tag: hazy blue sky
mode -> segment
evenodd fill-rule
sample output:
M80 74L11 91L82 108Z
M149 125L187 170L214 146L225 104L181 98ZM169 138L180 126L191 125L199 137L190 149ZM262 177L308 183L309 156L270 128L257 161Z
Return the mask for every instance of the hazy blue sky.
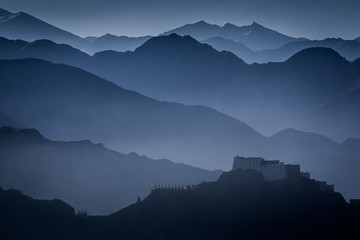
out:
M239 25L245 25L255 21L265 26L293 36L304 36L309 38L342 37L348 39L352 39L360 36L360 0L0 0L0 7L13 12L24 11L59 27L72 32L81 36L94 35L101 35L107 33L135 36L142 35L156 35L170 29L186 24L202 20L220 25L229 22Z

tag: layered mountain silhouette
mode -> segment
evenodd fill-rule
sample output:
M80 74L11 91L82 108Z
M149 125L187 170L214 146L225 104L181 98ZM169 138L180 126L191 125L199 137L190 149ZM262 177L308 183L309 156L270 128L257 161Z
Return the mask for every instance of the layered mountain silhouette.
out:
M52 41L61 44L67 44L89 54L93 54L97 52L107 50L124 51L133 51L151 37L150 36L138 37L117 36L109 34L100 37L84 38L84 39L76 35L58 28L24 12L14 13L9 12L3 9L0 9L0 36L10 39L18 39L28 41L42 40L43 39Z
M269 138L264 137L242 122L206 107L192 106L158 101L121 88L107 81L76 68L33 59L0 61L0 91L2 97L0 107L4 113L20 121L27 126L37 128L48 138L63 140L74 140L89 139L95 142L102 142L108 147L123 152L136 152L155 158L165 158L209 169L220 168L226 170L231 166L233 157L238 154L244 156L262 156L268 159L277 159L290 163L300 163L304 171L310 171L315 178L328 181L332 184L348 198L360 196L355 184L359 181L357 158L360 154L358 148L349 148L320 135L288 130ZM306 52L297 57L289 60L288 64L295 63L302 58L306 58ZM338 65L336 56L334 64ZM326 92L328 88L321 88ZM345 173L348 177L343 179Z
M219 51L228 51L233 53L243 60L248 63L258 62L262 62L260 61L256 61L256 53L260 51L254 51L252 50L242 43L237 42L233 40L227 39L225 39L221 37L213 37L201 41L202 43L206 43L214 48Z
M0 207L3 213L0 217L1 227L1 237L6 238L12 237L38 239L58 238L75 239L185 239L257 239L304 239L334 238L355 239L359 236L357 227L360 222L360 207L352 204L347 204L339 193L322 191L319 182L300 178L292 178L270 182L265 182L261 174L249 170L225 173L215 182L205 182L196 186L184 188L155 188L148 197L120 211L105 217L95 217L83 215L74 215L72 208L60 201L40 201L31 199L14 190L0 190Z
M51 25L41 20L26 13L22 12L15 13L11 13L5 10L1 9L0 12L0 36L5 37L11 39L20 39L28 41L32 41L40 39L48 39L58 43L64 43L69 44L77 48L82 48L87 42L81 38L71 33Z
M287 127L294 127L306 130L316 131L315 127L311 126L308 121L302 121L306 115L328 98L356 83L357 74L356 65L346 61L331 49L320 51L320 48L307 51L303 50L307 57L298 58L297 62L292 61L276 64L272 63L264 65L248 65L228 52L218 52L206 45L203 45L188 37L182 38L174 35L151 39L135 52L121 53L108 51L97 54L92 57L68 46L55 44L49 41L42 40L31 43L1 39L2 52L0 58L19 58L34 57L67 64L80 67L113 81L124 87L136 90L153 97L190 104L200 104L210 106L246 121L265 134L270 134ZM336 132L332 127L323 128L320 133L330 136L336 139L343 140L350 136L357 137L354 124L339 124L345 127ZM339 86L334 83L325 87L333 89L326 92L320 88L318 84L324 84L327 79L338 82ZM308 64L316 55L320 57L316 64ZM299 88L308 93L306 97L298 90L297 84L302 84ZM311 82L314 77L318 83L313 82L312 86L306 84ZM264 117L269 121L265 126L263 121ZM297 66L307 66L301 68ZM195 63L198 67L194 68Z
M315 131L341 141L349 137L359 137L356 124L339 123L339 131L330 126L317 131L310 121L305 121L307 115L328 99L338 94L356 83L359 75L356 62L349 62L332 49L324 48L316 48L306 49L296 54L283 63L254 64L250 66L230 52L219 52L208 45L200 43L190 37L182 37L174 35L152 38L133 52L122 53L111 51L99 52L92 57L68 46L55 44L49 41L42 40L30 43L0 39L1 58L8 59L33 57L79 67L93 73L110 80L125 88L135 90L144 94L158 99L193 104L207 105L247 122L256 129L265 134L270 135L285 128L292 127L299 128L306 131ZM326 120L320 116L318 121Z
M76 66L81 65L82 69L91 66L92 67L91 56L79 50L74 48L69 45L61 44L57 44L49 40L38 40L30 43L22 40L10 40L0 37L0 44L1 48L0 59L11 59L34 58L48 60L58 63L65 63L69 65Z
M107 34L103 36L82 38L60 29L23 12L12 13L0 8L0 121L0 238L11 239L250 239L357 238L360 210L356 203L347 204L345 199L360 198L359 182L360 136L360 90L360 50L359 39L350 40L336 39L312 40L292 38L255 23L240 27L228 23L223 26L212 25L202 21L180 27L153 38L149 36L135 38ZM213 181L222 173L218 170L212 171L198 168L229 170L235 155L256 156L300 164L302 171L309 171L312 179L325 180L343 194L323 190L320 183L314 180L299 178L290 178L266 183L261 174L250 171L234 171L222 174L217 182L198 182ZM128 205L137 199L136 203L108 216L91 217L86 214L109 214ZM49 200L34 200L11 188L16 188L35 198ZM75 216L74 208L82 212Z
M176 36L170 36L149 41L132 54L125 55L108 52L100 53L94 56L102 62L106 62L104 69L95 73L119 84L124 87L138 91L152 97L189 104L199 104L209 106L236 117L248 123L266 135L288 127L294 127L306 130L317 131L313 126L303 123L303 118L311 111L325 100L337 94L355 83L359 75L354 70L351 63L347 61L337 53L330 49L314 48L300 52L284 63L260 65L248 65L228 52L216 52L205 45L200 45L190 39L181 39ZM331 126L318 132L339 140L343 140L350 136L358 137L354 130L358 126L354 125L340 124L341 131L335 132ZM116 62L125 67L109 68L111 62ZM181 52L177 52L179 44L187 48ZM141 71L137 71L140 66L144 66ZM159 50L158 46L162 46Z
M360 57L360 45L359 41L353 40L344 40L340 38L330 38L322 40L310 40L296 41L288 43L276 49L267 49L259 51L253 51L242 44L235 41L217 37L201 41L208 44L220 51L224 50L232 52L242 59L248 63L252 63L281 62L286 60L297 52L307 48L316 47L322 47L331 48L336 51L350 61L353 61Z
M360 45L358 41L352 40L344 40L340 38L329 38L322 40L307 40L294 42L286 44L278 49L272 50L266 50L259 52L259 57L264 59L263 62L268 61L277 61L277 62L285 60L297 52L304 49L308 48L317 47L321 47L330 48L338 52L341 56L345 57L349 61L353 61L360 58ZM257 61L262 62L260 59Z
M26 13L22 12L16 13L12 13L0 8L0 36L10 39L19 39L27 41L33 41L43 39L51 40L57 43L65 43L88 53L93 54L97 52L106 50L125 51L133 51L151 37L149 36L139 37L117 36L109 34L99 37L82 38L76 35L63 30ZM234 41L237 43L242 43L253 50L270 49L278 48L289 42L303 40L290 37L279 33L273 30L266 28L255 22L250 25L239 27L235 25L228 23L221 27L216 25L212 25L202 21L192 24L188 24L183 26L166 32L161 35L169 35L173 33L180 35L190 35L200 41L210 38L221 38ZM226 46L223 50L238 49L234 46L230 47L224 42L214 44L214 48ZM242 57L247 60L244 54ZM235 50L237 53L239 50Z
M255 22L250 25L238 27L238 26L228 23L221 27L221 26L210 24L202 21L192 24L188 24L166 32L160 35L168 35L175 33L182 36L189 35L204 43L208 44L220 51L226 50L232 52L248 63L258 62L259 63L284 61L292 55L303 49L311 47L327 47L332 48L350 61L352 61L360 57L360 47L358 39L350 40L344 40L340 38L330 38L322 40L310 40L303 38L293 38L279 33L273 30L266 28ZM135 50L152 36L135 37L119 36L108 34L98 37L87 37L82 39L74 34L68 32L51 25L28 14L22 12L14 14L3 9L0 9L0 36L10 39L19 39L30 41L45 39L60 43L68 44L89 54L93 54L100 51L111 50L123 52Z
M102 36L92 40L90 45L84 49L84 51L90 54L107 50L112 50L120 52L133 51L138 47L151 38L151 36L136 37L120 36L119 36L108 34Z
M271 49L278 48L287 43L299 40L300 39L293 38L264 27L258 23L254 22L250 25L243 26L241 27L228 23L223 26L220 26L207 23L204 21L200 21L193 24L187 24L183 26L166 32L161 35L169 35L175 33L181 36L189 35L198 40L198 41L202 41L210 38L219 37L226 39L235 41L235 42L244 44L251 49L254 50Z
M94 144L89 141L65 142L51 141L45 138L37 131L33 129L17 129L9 127L0 128L0 186L7 188L9 187L19 189L35 198L44 199L61 198L80 211L86 210L89 214L109 214L132 203L139 197L144 198L155 185L175 184L180 185L197 184L203 181L214 181L220 175L221 171L208 171L182 164L176 164L168 160L154 160L133 153L123 154L109 150L100 144Z
M322 40L310 40L296 41L288 43L276 49L267 49L259 51L254 51L250 49L244 45L235 41L219 37L215 37L201 41L210 45L219 51L228 51L232 52L242 59L248 63L253 63L282 62L286 60L296 53L302 50L307 48L318 47L323 47L330 48L336 51L345 58L349 61L353 61L360 57L360 45L359 41L353 40L344 40L340 38L329 38Z
M0 61L0 93L2 97L0 104L0 108L6 114L30 127L38 129L47 137L54 139L70 140L89 139L96 142L102 142L107 146L125 152L136 152L157 158L165 157L178 162L190 162L197 166L208 166L208 168L218 168L225 165L219 160L221 156L232 157L235 150L247 149L249 141L262 141L263 137L244 123L207 107L161 102L121 88L112 83L77 68L47 62L33 59ZM209 152L210 148L217 151ZM224 144L225 140L227 144L220 148Z
M90 54L94 54L96 52L107 50L126 51L133 50L150 38L150 36L138 37L117 36L108 34L104 35L105 36L91 38L92 42L88 39L84 39L76 35L58 28L24 12L14 13L9 12L3 9L0 9L0 36L10 39L18 39L28 41L42 40L43 39L52 41L61 44L67 44Z

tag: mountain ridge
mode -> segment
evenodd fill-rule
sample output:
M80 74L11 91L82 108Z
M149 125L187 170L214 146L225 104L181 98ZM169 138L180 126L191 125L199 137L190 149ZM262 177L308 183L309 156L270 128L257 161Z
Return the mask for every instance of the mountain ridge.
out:
M4 9L0 8L0 17L1 17L12 14L12 13Z
M224 50L230 51L234 53L245 61L250 64L253 63L281 62L285 61L297 52L298 52L307 48L320 47L331 48L339 53L349 61L353 61L360 57L360 43L355 40L344 40L340 38L328 38L321 40L301 40L290 42L283 45L278 48L274 49L266 49L258 51L254 51L250 49L244 50L244 46L238 45L235 41L231 42L233 40L223 39L225 38L216 40L208 39L201 41L209 44L219 51Z
M186 105L166 102L160 102L135 92L123 89L112 83L79 69L60 64L54 64L41 60L25 59L23 60L0 60L1 92L3 98L0 109L17 119L21 119L27 126L36 128L45 133L46 137L65 140L79 139L90 139L96 142L102 142L107 146L125 152L137 152L157 158L166 157L178 162L184 159L190 158L200 162L194 166L199 166L208 156L214 168L218 168L222 164L215 161L216 156L212 156L206 150L209 145L218 145L225 136L229 137L229 146L220 152L232 152L225 149L233 148L237 145L244 149L249 138L261 142L263 137L246 124L240 121L207 107ZM187 147L194 149L194 153L184 152L180 149ZM202 145L195 148L197 142L202 142ZM27 80L30 74L32 78L31 83ZM200 154L194 158L195 152ZM27 93L24 97L23 91ZM166 151L168 155L163 155ZM202 158L200 152L204 154Z
M208 171L181 163L175 163L165 159L154 160L144 156L140 156L135 153L124 154L107 149L101 144L95 144L88 140L66 142L62 141L54 141L44 138L36 129L17 129L10 127L0 128L0 162L1 170L0 185L5 188L10 187L18 189L36 198L45 199L51 199L55 196L64 200L74 206L77 211L86 211L91 214L109 214L135 201L138 196L142 197L146 195L154 185L167 184L196 184L202 181L215 180L222 171Z
M209 24L204 21L200 21L193 24L187 24L182 26L166 32L160 35L168 35L172 33L176 33L179 35L189 35L200 41L214 37L220 37L242 43L251 49L256 50L276 48L281 46L288 42L297 41L298 39L287 36L280 33L271 29L266 28L258 23L254 22L250 25L246 25L239 27L233 24L228 23L221 26Z
M12 39L20 39L30 41L41 39L48 39L58 43L66 43L71 45L77 48L82 48L86 41L79 37L71 33L56 27L41 20L26 13L22 12L12 13L5 15L1 17L0 26L0 36L5 37Z
M313 48L296 53L287 61L283 63L254 64L249 65L230 52L218 52L210 46L199 43L191 37L181 37L173 35L153 38L133 52L122 53L113 51L106 51L90 56L75 49L54 44L50 47L41 47L41 41L34 43L39 49L28 43L21 43L0 38L1 58L9 59L30 57L39 58L57 63L62 63L78 67L112 81L121 86L161 100L183 103L193 105L206 105L249 123L263 134L270 135L285 128L292 127L302 130L316 131L304 119L309 113L329 97L333 96L353 84L360 72L356 71L358 62L349 62L345 60L332 50L323 48ZM342 134L332 128L328 128L321 133L339 141L350 136L347 134ZM268 123L264 125L261 119L268 119ZM348 125L349 130L354 125ZM318 60L312 65L314 59Z
M98 37L92 41L90 45L83 49L86 52L90 54L95 54L95 53L104 51L109 50L116 51L120 52L133 51L144 43L152 37L150 36L133 37L123 36L118 36L110 34L105 34L105 35Z

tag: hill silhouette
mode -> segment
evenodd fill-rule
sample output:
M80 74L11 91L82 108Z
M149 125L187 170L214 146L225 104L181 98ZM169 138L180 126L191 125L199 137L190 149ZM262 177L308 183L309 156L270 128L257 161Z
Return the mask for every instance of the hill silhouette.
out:
M250 171L237 171L223 174L217 182L200 184L192 190L177 191L173 190L155 190L143 201L126 208L111 216L114 219L120 219L125 222L126 218L133 216L132 223L143 227L143 231L134 232L130 225L128 237L139 238L147 237L155 239L162 236L178 239L188 238L193 239L236 239L240 237L244 239L286 239L290 238L299 239L306 237L313 240L321 236L356 236L355 224L359 221L358 213L351 210L339 193L321 192L317 181L298 178L271 182L265 182L260 174Z
M27 205L41 203L44 208L36 208L29 225L19 222L10 225L19 235L24 234L28 237L45 238L41 233L56 233L60 236L65 236L69 239L83 238L100 239L200 239L256 239L306 239L335 238L356 239L359 235L357 228L360 220L360 207L347 204L339 193L322 191L318 182L301 178L291 178L270 182L265 182L261 174L250 170L244 171L240 170L232 172L223 173L217 182L207 182L185 189L180 188L168 189L154 189L148 197L133 204L128 207L106 217L87 217L75 216L69 211L69 215L63 213L68 219L58 215L56 211L49 211L51 217L49 222L43 223L41 213L50 202L32 200L12 191L0 191L1 207L7 207L7 213L14 219L20 217L24 219L29 217ZM33 232L23 231L35 225L44 227L45 231ZM10 232L9 227L0 232L3 236ZM52 225L51 222L59 222L63 224ZM66 208L58 203L58 209ZM13 212L15 207L23 211ZM4 221L4 215L0 215L0 219ZM5 201L11 197L13 201ZM67 227L63 228L65 222Z
M36 200L24 195L19 191L12 189L6 190L0 189L0 209L1 213L0 220L0 237L4 239L44 239L48 238L57 239L65 239L69 234L69 226L73 225L75 218L75 213L72 207L60 200L53 200L49 201L43 200ZM75 230L71 234L75 236Z
M353 40L344 40L340 38L329 38L321 40L312 40L299 41L286 44L278 49L276 50L265 50L259 54L264 56L264 57L270 59L267 61L282 61L289 57L297 52L306 48L319 47L331 48L347 59L349 61L353 61L360 57L360 44ZM273 56L273 58L270 57Z
M217 171L207 171L184 164L176 164L166 159L154 160L134 153L123 154L107 149L102 144L94 144L89 141L66 142L52 141L46 139L37 131L33 129L17 129L9 127L0 128L0 186L16 188L33 197L43 199L61 198L79 210L85 210L90 214L109 214L135 201L139 195L143 199L153 186L163 184L196 184L204 181L215 180L221 172Z
M330 48L325 48L319 47L317 48L308 48L301 51L300 51L288 59L286 62L294 64L299 64L308 63L309 59L315 57L314 61L318 63L325 63L340 64L340 66L348 65L347 64L348 62L338 53L334 50Z

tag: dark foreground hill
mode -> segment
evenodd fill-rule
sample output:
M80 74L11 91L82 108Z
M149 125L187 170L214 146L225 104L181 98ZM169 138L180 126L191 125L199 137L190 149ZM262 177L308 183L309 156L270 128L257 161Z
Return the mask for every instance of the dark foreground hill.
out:
M46 139L35 130L31 129L17 129L6 127L0 129L0 186L6 188L10 187L18 189L33 197L43 199L61 198L78 210L85 210L91 214L108 214L126 206L136 200L137 196L144 198L153 186L163 184L195 184L205 181L213 181L220 175L221 171L208 171L183 164L177 164L165 159L159 160L154 160L133 153L129 154L123 154L106 149L102 144L94 144L89 141L67 142L57 142Z
M265 182L261 174L251 171L238 171L223 174L218 181L205 183L185 189L155 189L147 198L111 215L104 217L94 217L76 216L69 211L69 215L61 216L57 211L51 212L46 216L40 215L46 209L36 208L35 213L29 212L28 206L33 205L35 201L10 191L1 191L0 208L6 209L6 215L0 216L2 222L6 219L11 228L3 228L0 234L4 237L15 232L21 238L31 239L34 235L38 239L45 239L50 237L72 239L80 238L93 239L329 239L358 239L360 235L357 227L360 222L360 210L359 206L347 204L339 193L321 191L317 181L298 178L269 182ZM41 226L44 230L40 232L32 232L32 226ZM71 208L62 205L57 207L71 210ZM43 222L44 217L52 221ZM60 222L52 226L51 222ZM8 201L10 195L13 201ZM25 221L15 221L20 218ZM42 201L44 205L50 203Z
M5 239L66 239L67 236L75 236L75 229L69 233L69 226L74 226L75 213L73 208L61 200L36 200L24 195L19 191L11 189L9 190L4 190L0 188L0 238Z

